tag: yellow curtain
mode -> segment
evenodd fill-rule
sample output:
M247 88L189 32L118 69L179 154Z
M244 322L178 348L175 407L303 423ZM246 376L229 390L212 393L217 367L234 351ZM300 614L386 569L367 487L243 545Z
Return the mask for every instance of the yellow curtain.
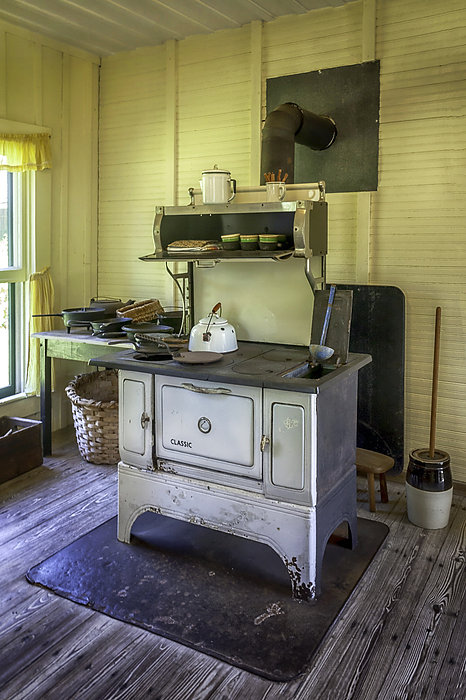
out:
M31 316L35 314L46 314L53 313L54 297L54 288L50 273L50 267L46 268L29 276L29 290L30 308ZM40 394L40 342L38 338L29 337L29 353L26 386L26 392L29 394ZM30 336L36 332L52 330L56 319L52 318L31 318L30 323ZM52 388L54 383L52 378Z
M38 134L0 134L0 170L6 170L12 172L24 172L32 170L43 170L51 167L51 153L50 136L46 133Z

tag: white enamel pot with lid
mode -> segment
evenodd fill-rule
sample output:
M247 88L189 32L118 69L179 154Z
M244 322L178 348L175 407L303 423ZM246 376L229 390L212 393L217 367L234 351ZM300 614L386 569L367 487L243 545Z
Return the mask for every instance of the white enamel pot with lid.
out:
M217 303L208 316L201 319L191 330L188 347L189 351L206 351L225 354L234 351L238 349L235 327L217 313L221 308L221 303Z
M202 176L200 183L204 204L220 204L229 202L235 197L236 191L236 180L231 178L231 172L227 170L221 170L216 165L210 170L206 170L202 172Z

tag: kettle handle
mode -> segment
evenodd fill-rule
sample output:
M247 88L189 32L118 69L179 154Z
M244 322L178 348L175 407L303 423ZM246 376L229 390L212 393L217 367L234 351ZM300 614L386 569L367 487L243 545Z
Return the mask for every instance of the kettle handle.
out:
M218 302L212 309L212 310L209 315L209 319L206 330L203 334L203 340L204 342L208 342L210 340L211 334L209 331L210 326L213 320L213 317L220 308L221 310L221 302Z
M227 201L229 202L235 197L236 193L236 179L231 178L230 181L233 185L233 192L231 196Z

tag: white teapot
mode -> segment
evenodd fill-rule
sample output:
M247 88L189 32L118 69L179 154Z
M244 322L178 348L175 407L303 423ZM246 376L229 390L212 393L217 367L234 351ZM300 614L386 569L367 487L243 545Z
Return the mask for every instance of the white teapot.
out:
M188 347L189 351L203 351L225 353L232 352L238 349L235 327L216 313L221 308L221 304L217 303L213 308L208 317L203 318L191 329Z
M215 204L228 203L235 197L236 191L236 180L231 178L230 171L218 169L218 166L214 165L213 169L203 171L200 183L204 204Z

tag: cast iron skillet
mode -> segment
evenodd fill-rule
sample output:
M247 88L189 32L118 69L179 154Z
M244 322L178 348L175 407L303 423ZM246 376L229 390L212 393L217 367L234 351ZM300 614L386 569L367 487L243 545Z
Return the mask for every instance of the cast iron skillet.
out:
M71 324L76 324L89 325L90 322L94 320L103 319L106 312L104 308L96 307L83 307L79 308L71 308L63 310L61 313L43 314L34 314L33 317L63 317L64 325L68 327Z
M119 340L111 341L107 344L112 345L131 342L138 353L142 355L144 360L149 358L154 361L174 360L183 364L204 364L217 362L224 356L220 353L202 351L192 352L181 352L177 350L171 350L168 344L155 334L135 334L135 338L129 341Z
M126 344L131 343L136 351L144 355L149 355L155 359L162 360L169 360L173 359L172 353L166 344L161 339L162 334L149 334L143 334L142 336L138 333L133 333L133 337L128 339L114 340L109 341L107 345Z
M126 318L114 317L116 318L100 319L91 322L92 329L94 335L97 335L105 333L110 333L123 332L123 326L131 322L131 318Z

